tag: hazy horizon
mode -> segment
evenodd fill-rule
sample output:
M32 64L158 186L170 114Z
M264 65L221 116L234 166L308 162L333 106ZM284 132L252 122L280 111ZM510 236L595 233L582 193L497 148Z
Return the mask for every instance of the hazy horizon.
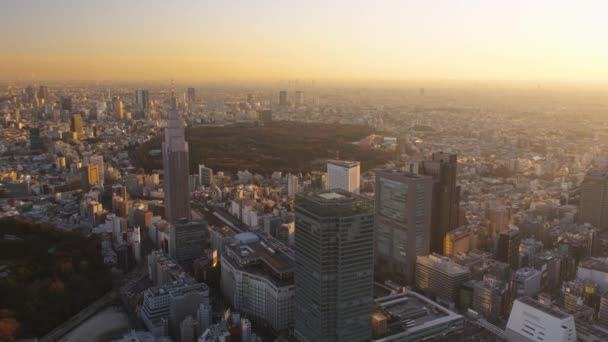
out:
M608 31L604 18L608 3L601 1L578 3L566 1L523 1L497 2L477 0L471 1L388 1L379 6L373 3L344 1L292 3L270 0L253 3L245 1L206 2L186 0L163 2L159 0L122 2L113 0L100 2L9 0L0 3L0 41L4 49L0 56L0 76L6 80L163 80L173 78L181 80L206 82L238 80L265 82L288 79L397 82L410 80L531 81L608 82L608 47L603 42Z

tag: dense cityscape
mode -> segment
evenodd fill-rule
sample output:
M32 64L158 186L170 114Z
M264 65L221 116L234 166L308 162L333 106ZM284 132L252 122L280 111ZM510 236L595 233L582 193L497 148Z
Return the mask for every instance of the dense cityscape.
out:
M422 1L146 0L1 0L0 5L0 333L1 342L608 342L608 49L607 2L602 0Z
M534 116L490 103L464 110L459 104L441 106L451 91L446 88L411 88L398 91L355 89L337 91L294 80L280 90L174 88L172 83L150 89L92 85L8 85L2 96L1 186L3 245L0 285L3 295L2 319L14 337L53 341L107 340L116 341L426 341L430 340L507 341L602 341L608 336L608 241L606 237L608 203L604 193L608 185L607 126L592 115L582 116L574 126L569 115L540 106ZM363 166L359 160L345 160L334 146L323 146L308 172L291 173L278 169L265 174L252 170L233 168L239 160L214 161L215 165L193 164L186 129L226 129L236 139L244 130L279 129L290 123L299 126L330 127L336 136L353 125L367 127L371 133L350 142L361 154L389 155L384 164ZM54 314L43 299L25 304L8 299L23 291L49 291L51 296L71 297L72 278L87 270L80 252L57 241L44 250L51 270L41 270L24 258L22 245L37 228L86 238L92 265L99 261L99 291ZM56 316L56 324L43 324L24 318L27 306ZM136 156L144 154L160 160L161 169L147 169ZM240 148L254 160L262 140ZM161 150L148 142L162 136ZM372 99L384 93L383 105ZM359 99L348 98L348 92L357 92Z

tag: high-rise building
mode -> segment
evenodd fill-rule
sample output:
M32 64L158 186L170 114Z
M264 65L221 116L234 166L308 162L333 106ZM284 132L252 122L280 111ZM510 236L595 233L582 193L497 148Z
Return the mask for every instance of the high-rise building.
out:
M602 295L601 299L598 318L599 323L605 328L608 328L608 292L606 292Z
M150 108L150 103L151 105L149 91L144 89L137 89L135 93L135 101L136 105L139 110L146 110Z
M175 223L170 233L169 250L169 256L179 262L180 264L189 265L196 259L202 256L204 250L207 246L209 239L209 235L207 225L200 221L192 221L188 219L182 218Z
M295 105L298 106L303 106L304 104L304 92L302 91L296 91L295 94Z
M514 272L513 277L513 296L516 298L527 296L534 297L540 292L541 288L541 283L542 273L534 268L525 267L521 268Z
M373 305L373 227L374 217L372 203L367 199L355 194L340 190L336 190L296 196L296 243L295 247L297 256L295 278L295 336L300 341L354 341L371 340L371 317Z
M415 280L416 288L426 294L448 303L456 303L459 295L460 286L471 279L471 274L468 268L460 265L451 260L450 258L433 253L427 256L418 256L416 261Z
M141 316L144 323L149 330L157 336L167 336L169 332L169 323L171 320L172 331L175 332L179 325L187 315L195 316L201 304L209 305L209 289L207 285L203 283L196 283L190 276L185 276L180 278L171 284L157 287L148 288L144 293L143 303L141 311Z
M282 106L287 106L287 91L283 90L279 92L279 105Z
M180 324L180 342L194 342L197 334L198 327L198 323L192 316L188 315Z
M209 289L207 285L203 283L191 283L187 285L171 288L169 292L169 323L174 337L178 338L180 325L188 316L193 316L195 317L201 305L202 304L209 305ZM193 319L192 319L193 326L197 322Z
M49 99L49 90L47 86L40 85L38 93L38 98L41 100L45 100L45 101Z
M515 300L506 328L506 336L508 341L520 342L537 341L573 342L577 340L576 330L574 317L548 305L542 304L535 300L529 297L524 297Z
M99 181L99 171L97 165L93 164L89 164L89 165L84 166L81 168L82 180L83 189L87 190L92 186L96 185Z
M295 261L292 255L284 252L282 246L274 240L264 240L258 235L250 232L246 232L225 239L226 243L220 259L221 265L221 285L222 293L233 307L241 313L246 315L254 322L271 328L276 332L285 332L292 328L294 323L294 295L295 291L294 278Z
M124 119L124 112L123 103L119 97L116 96L112 98L112 107L114 116L116 120L120 120Z
M186 101L188 104L195 103L196 101L196 93L195 88L188 88L187 91L186 97Z
M92 164L97 165L99 178L99 182L102 186L104 183L105 179L104 162L103 155L95 154L97 155L93 155L88 158L88 164Z
M288 174L286 178L287 178L287 185L288 195L290 198L294 198L297 193L299 192L299 183L298 178L297 176L292 174Z
M199 181L201 185L209 187L210 186L215 183L214 182L213 175L213 170L210 168L206 167L202 164L199 164Z
M496 259L502 262L509 264L512 269L515 270L519 267L519 248L521 240L521 234L519 230L516 226L511 225L507 230L500 233L498 237L498 242L496 252Z
M443 253L443 244L445 236L449 231L458 227L460 189L457 185L457 155L442 152L432 153L432 160L422 161L419 165L419 173L425 175L432 176L434 180L431 231L431 252Z
M604 230L608 229L608 169L596 168L589 171L586 175L580 187L580 196L579 221L582 223L589 223L597 229Z
M67 96L69 97L62 97L61 100L61 109L65 111L71 112L73 108L72 107L72 101L71 97Z
M445 237L444 240L443 254L448 257L452 257L459 254L465 254L471 250L471 232L470 227L466 226L462 226L448 232Z
M190 218L189 165L189 149L188 144L185 139L185 134L183 124L178 117L177 110L177 103L174 94L172 94L167 126L165 129L165 138L163 144L164 191L165 199L165 215L168 222L173 223L182 218Z
M30 137L30 150L39 150L43 149L43 142L41 138L40 131L41 130L37 127L33 127L29 129Z
M379 277L392 279L407 284L413 284L416 261L417 256L430 254L430 234L433 181L431 177L398 170L378 170L376 174L375 191L375 229L376 273Z
M33 86L29 85L31 86L26 87L25 92L25 96L24 101L30 103L35 103L37 97L36 96L36 92L33 87Z
M472 306L473 310L481 314L486 318L495 319L499 317L502 313L502 306L507 285L495 277L486 274L481 281L475 281L473 287L473 301Z
M258 112L259 118L263 123L268 123L272 122L272 110L268 109L263 109Z
M80 139L83 137L83 127L82 118L80 114L73 114L71 118L71 132L75 133L77 138Z
M327 164L328 182L328 187L330 190L335 189L340 189L358 194L360 190L360 162L356 161L329 160Z

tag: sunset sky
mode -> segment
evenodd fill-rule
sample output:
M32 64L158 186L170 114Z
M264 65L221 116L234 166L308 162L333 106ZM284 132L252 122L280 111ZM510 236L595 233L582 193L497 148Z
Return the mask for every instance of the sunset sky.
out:
M172 77L183 80L267 80L293 78L308 79L368 79L381 80L438 79L573 80L608 81L608 1L512 0L507 1L475 0L317 1L241 0L103 0L1 0L0 8L0 79L107 80L158 80Z

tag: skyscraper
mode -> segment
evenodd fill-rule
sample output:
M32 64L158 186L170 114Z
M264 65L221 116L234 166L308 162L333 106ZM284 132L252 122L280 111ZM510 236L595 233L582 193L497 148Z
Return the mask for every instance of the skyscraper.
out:
M168 116L167 126L165 129L165 138L162 146L163 152L164 185L165 207L165 215L168 222L174 223L181 218L190 218L190 212L189 171L189 149L188 144L185 139L185 134L183 125L177 114L177 104L173 91Z
M192 221L185 218L180 218L173 226L170 234L169 249L169 256L181 264L186 265L190 265L197 258L201 257L205 248L207 247L209 236L206 224L200 221Z
M33 150L39 150L43 148L43 144L40 133L40 129L37 127L33 127L29 129L30 137L30 149Z
M456 186L457 164L457 155L441 152L431 154L433 159L426 161L422 161L419 166L419 173L425 175L432 176L435 181L433 189L433 197L431 231L431 251L437 253L443 253L443 242L447 232L458 227L459 207L459 197L460 189Z
M89 157L89 159L88 163L91 164L97 165L100 185L103 185L105 178L104 164L103 155L99 155L97 154Z
M582 223L589 223L596 228L602 230L608 229L608 170L599 168L588 171L580 187L581 194L580 199L580 206L579 221Z
M186 101L188 104L196 102L196 93L195 88L188 88L187 91L186 97Z
M295 105L298 106L303 106L304 104L304 92L302 91L296 91L295 94Z
M49 96L49 91L47 86L40 85L38 93L38 98L41 100L48 100Z
M64 97L62 98L61 99L61 109L65 111L72 111L72 101L71 97Z
M329 160L327 164L328 182L328 189L340 189L358 194L360 190L360 163L356 161Z
M144 89L137 89L135 95L135 101L136 105L139 110L146 110L150 108L150 98L149 91Z
M279 92L279 105L282 106L287 106L287 91L283 90Z
M114 114L116 120L122 120L124 117L124 112L123 103L120 99L119 97L115 96L112 100L112 106Z
M206 165L200 164L199 165L199 183L204 186L210 186L215 183L214 182L213 175L213 170L210 168L204 166Z
M376 271L379 276L399 281L408 284L412 284L417 256L430 254L430 233L433 181L432 177L396 170L378 170L376 174L375 203Z
M92 186L93 186L99 182L99 173L97 165L93 164L88 164L90 165L83 166L81 169L82 181L83 189L87 190Z
M501 232L498 237L498 243L496 253L496 259L503 262L509 264L512 269L515 270L518 268L519 262L519 248L521 240L521 234L519 230L516 226L511 226L508 230Z
M80 114L73 114L71 118L71 132L76 133L76 137L80 140L83 136L83 129L82 118Z
M300 341L354 341L371 340L371 318L373 303L373 228L374 216L371 202L360 196L344 191L336 190L296 196L296 229L295 316L295 336Z

